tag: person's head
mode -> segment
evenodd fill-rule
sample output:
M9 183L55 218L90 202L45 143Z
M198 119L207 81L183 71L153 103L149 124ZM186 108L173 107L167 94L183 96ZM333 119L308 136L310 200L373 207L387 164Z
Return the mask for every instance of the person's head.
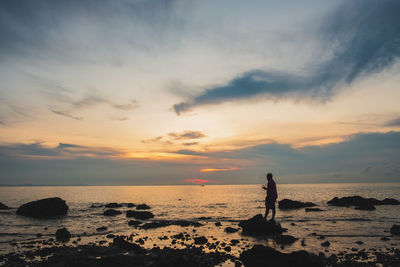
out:
M266 176L268 181L270 181L271 180L273 176L272 173L268 173Z

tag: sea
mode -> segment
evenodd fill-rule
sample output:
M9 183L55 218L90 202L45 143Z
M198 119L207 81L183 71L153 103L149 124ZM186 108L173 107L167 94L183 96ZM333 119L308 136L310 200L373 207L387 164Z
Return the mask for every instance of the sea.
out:
M366 249L387 250L400 245L400 238L390 234L390 228L395 224L400 224L400 206L376 206L376 210L372 211L355 210L354 207L335 207L327 205L327 201L335 197L339 197L359 195L368 198L372 197L377 199L392 198L400 200L400 183L358 183L356 184L277 184L278 200L289 199L315 203L323 212L307 212L303 209L284 211L276 209L276 221L289 230L285 233L300 239L290 246L277 245L272 239L265 237L251 237L242 235L241 231L231 234L224 233L224 228L228 226L238 228L238 223L242 220L250 218L257 214L264 214L264 207L265 192L260 185L212 185L150 186L60 186L0 187L0 201L13 209L0 211L0 254L12 251L16 252L28 248L41 246L37 245L26 246L36 240L53 238L57 229L65 227L74 235L69 245L84 244L107 244L112 241L106 238L106 234L129 235L145 240L143 246L147 247L160 246L179 246L179 244L171 244L171 240L161 237L182 232L186 232L196 236L204 235L210 240L217 240L228 243L232 238L242 241L232 249L232 253L237 254L255 244L264 244L286 252L304 250L314 253L322 252L328 254ZM114 217L103 216L104 207L90 209L90 205L102 205L110 202L144 204L151 206L150 210L155 216L153 220L193 220L202 223L202 227L190 227L172 226L146 230L130 227L127 222L131 219L122 214ZM67 216L49 219L37 219L16 215L16 208L27 202L50 197L62 197L70 208ZM106 231L100 232L95 229L102 226L108 227ZM329 240L330 246L326 248L320 245ZM215 222L221 222L222 226L216 226ZM121 211L133 208L122 207ZM389 240L385 241L381 238L386 236Z

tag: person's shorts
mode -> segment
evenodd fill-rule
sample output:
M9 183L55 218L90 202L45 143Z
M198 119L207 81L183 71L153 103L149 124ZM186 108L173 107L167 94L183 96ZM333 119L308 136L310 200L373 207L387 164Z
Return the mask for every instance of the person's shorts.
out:
M266 198L265 201L265 205L267 209L275 209L275 201L269 198Z

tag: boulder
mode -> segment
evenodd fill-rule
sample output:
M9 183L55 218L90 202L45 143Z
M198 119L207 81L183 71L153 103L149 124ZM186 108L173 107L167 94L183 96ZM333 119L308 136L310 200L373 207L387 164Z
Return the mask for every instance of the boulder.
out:
M109 228L105 226L100 227L96 228L96 231L101 232L101 231L105 231Z
M139 210L144 210L152 208L146 204L140 204L136 206L136 209Z
M107 208L118 208L122 207L122 205L118 203L109 203L104 206Z
M283 229L280 225L273 222L266 221L260 213L252 218L247 220L242 221L238 224L242 229L243 234L268 235L277 235L282 233Z
M136 219L146 220L147 219L153 218L154 216L151 212L145 211L137 211L130 210L126 211L126 217L132 217Z
M374 210L376 209L374 205L370 204L363 204L365 205L357 206L354 208L357 210L365 210L369 211Z
M305 251L298 251L290 253L291 254L282 253L270 247L265 246L261 245L254 245L251 249L244 251L240 254L240 259L246 267L271 266L290 267L294 266L315 267L325 266L326 259L316 256Z
M127 241L122 237L120 236L118 236L113 239L113 241L112 246L126 250L132 250L136 252L137 253L144 253L145 251L145 249L141 247L141 246L131 242Z
M58 229L55 234L56 238L56 240L64 242L68 241L71 237L71 235L69 231L64 227L65 228Z
M54 198L48 198L30 202L22 205L17 209L16 213L19 215L23 215L32 217L36 217L40 218L56 216L66 215L69 208L68 207L65 201L60 198L56 197Z
M215 226L219 227L222 226L221 222L215 222Z
M274 239L277 244L284 245L288 245L293 243L299 239L297 238L296 238L290 235L277 235Z
M117 210L111 209L107 209L109 210L105 210L103 213L104 216L114 216L122 214L122 212Z
M239 229L230 227L227 227L223 230L227 233L234 233L238 231L239 231Z
M321 246L325 247L329 247L330 246L330 242L328 241L326 241L322 243L321 242Z
M317 205L311 202L302 202L288 199L284 199L280 201L279 200L278 205L279 209L285 210L294 209L298 209L308 207L313 207Z
M209 241L208 240L205 236L201 236L199 237L195 237L194 240L194 244L198 244L200 245L205 244Z
M390 233L393 235L400 235L400 225L396 225L396 224L392 226L390 230Z
M357 207L361 206L382 205L400 205L400 203L398 200L389 198L385 198L384 200L378 200L374 198L364 198L360 196L350 196L348 197L343 197L341 198L335 197L326 203L330 204L328 205L337 206L347 207L350 206L357 206Z
M134 226L134 227L139 225L143 223L140 221L134 220L130 220L128 223L129 226Z
M318 208L305 208L305 212L318 212L325 211Z
M11 208L0 202L0 210L6 210L11 209Z

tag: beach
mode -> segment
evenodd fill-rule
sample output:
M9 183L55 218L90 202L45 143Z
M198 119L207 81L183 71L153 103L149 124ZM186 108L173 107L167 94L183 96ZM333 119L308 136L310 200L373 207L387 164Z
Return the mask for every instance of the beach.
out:
M357 209L353 206L336 206L327 203L335 197L359 196L378 199L400 199L400 183L377 184L330 184L278 185L278 201L285 199L295 200L302 203L311 202L315 204L310 211L303 207L292 209L277 208L276 223L283 229L283 233L275 234L246 233L240 223L264 212L265 193L259 185L158 186L7 187L0 187L1 202L11 208L0 212L0 251L2 264L10 266L30 264L34 265L47 264L52 267L65 261L69 265L76 261L87 261L87 265L112 266L118 263L129 266L132 261L141 262L138 266L157 266L164 261L174 262L174 257L183 260L177 266L184 266L191 261L194 265L253 266L257 259L267 256L282 261L295 259L299 266L308 262L325 265L366 264L374 267L378 263L388 266L396 266L399 261L399 251L400 237L390 231L393 225L400 224L400 205L374 205L374 210ZM68 207L67 215L48 218L36 218L16 214L17 208L25 203L49 197L60 197ZM55 233L65 227L71 236L63 239L57 238ZM298 255L296 251L306 251L307 255ZM139 217L146 213L153 217ZM274 251L263 251L269 248ZM106 213L111 210L116 212Z

